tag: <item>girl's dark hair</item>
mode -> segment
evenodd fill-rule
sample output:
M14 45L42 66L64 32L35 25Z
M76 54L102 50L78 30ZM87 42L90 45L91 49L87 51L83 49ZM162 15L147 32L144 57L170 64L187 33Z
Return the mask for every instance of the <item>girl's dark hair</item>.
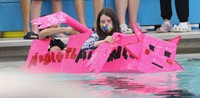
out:
M113 35L114 32L120 32L119 21L118 17L117 16L113 10L109 8L104 8L106 9L102 9L99 13L97 19L96 27L97 27L96 31L100 39L101 40L105 39L108 35ZM102 15L105 15L111 18L113 24L113 28L111 32L108 34L107 34L101 30L100 25L100 19Z

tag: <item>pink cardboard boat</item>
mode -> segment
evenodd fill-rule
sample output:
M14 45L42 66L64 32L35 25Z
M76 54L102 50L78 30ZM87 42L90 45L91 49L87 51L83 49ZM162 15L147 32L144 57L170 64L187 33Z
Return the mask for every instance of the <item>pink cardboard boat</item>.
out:
M27 59L26 63L23 67L24 70L30 72L51 72L74 73L88 73L93 72L97 73L102 72L121 72L142 73L168 72L183 70L183 68L179 65L175 59L176 52L178 44L181 38L180 36L167 41L162 40L141 32L133 22L132 26L135 32L134 34L128 34L130 35L119 33L114 33L115 42L114 44L104 43L100 45L94 50L80 50L83 44L91 35L92 31L72 18L68 15L62 12L58 12L53 14L33 20L32 23L40 25L40 28L44 28L53 25L61 23L66 23L67 25L72 27L82 33L75 35L70 35L69 38L66 49L66 51L48 52L49 42L50 44L50 39L38 40L33 40Z

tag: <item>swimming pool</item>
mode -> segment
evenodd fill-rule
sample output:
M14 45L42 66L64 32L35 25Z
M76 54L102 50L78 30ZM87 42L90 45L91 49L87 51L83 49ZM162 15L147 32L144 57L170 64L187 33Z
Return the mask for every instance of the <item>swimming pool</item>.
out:
M184 67L185 71L175 72L162 73L146 74L124 73L103 73L96 75L92 73L88 74L67 74L63 73L43 74L35 74L25 73L18 68L25 63L25 61L0 63L0 97L3 98L64 98L172 98L176 97L191 98L200 98L200 71L199 73L200 67L200 54L194 56L182 55L177 57L177 61Z

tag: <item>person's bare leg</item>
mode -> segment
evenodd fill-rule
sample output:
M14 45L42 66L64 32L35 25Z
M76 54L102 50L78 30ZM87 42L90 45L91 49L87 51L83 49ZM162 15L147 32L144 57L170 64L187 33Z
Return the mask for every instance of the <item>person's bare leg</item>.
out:
M32 0L31 7L31 20L36 19L34 18L39 18L41 13L42 1L43 0ZM38 28L38 26L37 25L33 25L32 23L32 31L36 33L39 33Z
M85 11L84 4L84 0L74 0L76 12L79 22L83 24L84 25L86 25L85 20Z
M139 7L140 3L140 0L129 0L128 3L129 16L131 20L135 23L136 23L136 24L140 29L143 33L147 33L148 31L145 29L139 26L141 25L137 22L138 12ZM130 24L129 23L129 25L130 25Z
M25 35L29 32L30 32L29 22L30 20L30 6L31 0L20 0L20 2L22 13L23 19L24 31L24 35Z
M94 17L95 15L94 20L94 30L96 30L96 23L99 12L103 9L104 0L93 0L94 12Z
M62 0L52 0L52 3L53 13L60 11L62 11Z
M119 19L120 24L125 24L126 23L125 20L125 15L127 8L128 4L128 0L115 0L115 6L117 15Z
M139 8L140 0L128 0L128 6L129 14L129 18L135 23L137 23L138 9Z
M128 0L115 0L115 6L118 18L119 18L120 26L122 32L125 33L132 33L132 30L129 28L128 27L126 23L125 16L126 16L126 12L128 5Z
M58 46L55 46L51 47L50 51L61 51L61 50Z

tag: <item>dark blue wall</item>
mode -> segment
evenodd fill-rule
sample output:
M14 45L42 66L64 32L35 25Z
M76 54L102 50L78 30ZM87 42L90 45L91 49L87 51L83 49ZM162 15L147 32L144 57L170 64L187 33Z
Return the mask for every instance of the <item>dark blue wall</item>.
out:
M20 6L19 0L0 0L0 31L12 31L23 30L23 24ZM160 11L159 0L141 0L140 5L138 17L138 22L142 25L158 25L162 23L162 19L160 16ZM192 23L200 23L200 10L199 3L200 5L200 0L189 0L190 2L190 14L189 21ZM91 0L85 0L85 16L88 27L93 27L94 20L93 1ZM63 11L67 13L76 19L77 19L74 6L74 0L63 0ZM45 0L45 1L43 4L42 10L42 14L46 14L51 13L51 10L52 8L50 0ZM114 9L114 0L105 0L104 7L110 7L110 8ZM177 20L176 12L173 5L173 12L172 23L178 23L178 18ZM173 4L174 6L174 1Z

